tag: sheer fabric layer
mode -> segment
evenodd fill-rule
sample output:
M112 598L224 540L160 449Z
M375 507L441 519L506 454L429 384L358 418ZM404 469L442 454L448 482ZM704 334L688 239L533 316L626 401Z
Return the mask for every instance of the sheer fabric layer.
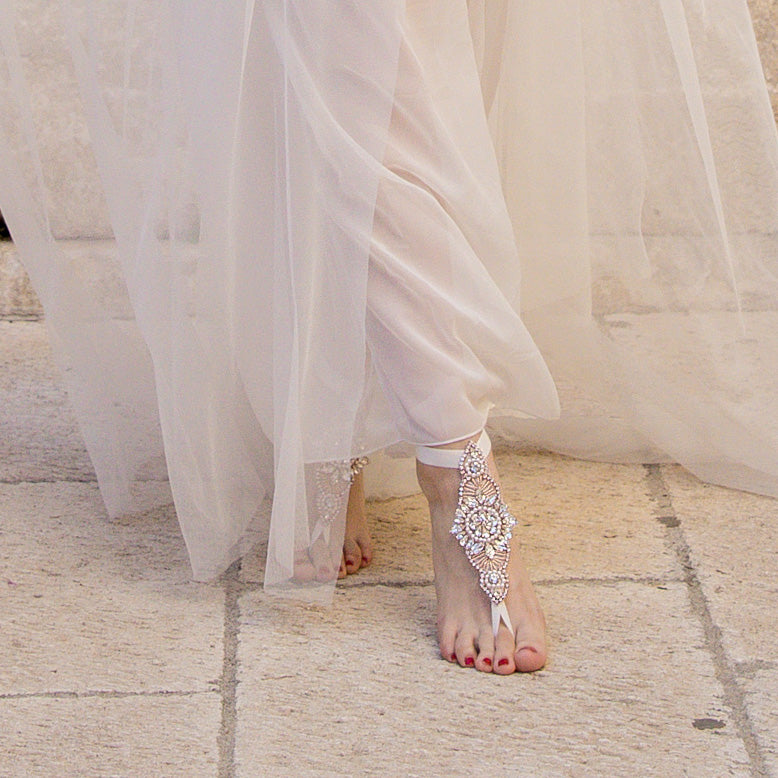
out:
M773 373L778 362L777 152L776 133L748 11L745 3L667 0L638 4L551 2L542 4L509 3L492 122L505 190L522 261L522 311L560 389L563 414L558 422L506 422L503 431L575 456L624 461L676 460L707 481L778 495L777 438Z
M722 0L650 0L635 6L615 2L384 0L334 5L323 0L208 3L140 0L49 3L0 0L0 205L45 308L50 329L111 514L140 509L167 496L151 486L168 474L196 577L212 577L253 544L267 542L266 584L288 582L298 553L338 557L347 484L341 462L405 438L424 444L486 418L504 437L580 456L631 461L673 459L715 482L778 495L778 416L772 382L778 362L776 207L778 146L746 5ZM397 381L398 343L424 362L431 343L450 400L427 402L422 379ZM526 418L554 415L555 399L545 367L517 315L519 310L558 386L563 414L557 421ZM69 95L67 121L52 108L51 94ZM432 326L419 344L407 341ZM48 141L55 121L59 142Z

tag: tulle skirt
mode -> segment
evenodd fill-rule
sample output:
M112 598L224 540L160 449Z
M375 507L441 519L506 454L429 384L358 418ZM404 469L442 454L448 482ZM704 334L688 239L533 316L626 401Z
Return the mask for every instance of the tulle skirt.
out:
M654 0L633 4L595 0L373 0L369 3L265 0L213 3L178 0L64 0L56 8L40 0L0 0L0 206L45 309L51 336L111 515L137 511L173 496L196 578L210 578L248 550L265 555L266 585L285 592L326 595L327 585L303 589L294 582L294 559L317 545L339 558L351 457L380 450L406 454L403 444L453 441L487 424L503 438L583 457L623 461L677 461L709 481L778 496L778 277L778 143L746 4L732 0ZM52 112L52 94L70 94L68 115Z

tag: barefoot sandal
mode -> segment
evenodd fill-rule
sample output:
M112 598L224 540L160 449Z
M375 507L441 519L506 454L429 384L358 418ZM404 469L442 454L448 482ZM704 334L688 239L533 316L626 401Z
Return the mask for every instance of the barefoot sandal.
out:
M461 478L458 503L451 532L464 549L469 561L479 574L479 584L491 601L493 631L496 637L501 621L513 634L513 629L505 602L509 585L507 571L510 554L510 541L516 521L501 498L500 488L488 471L487 458L491 450L491 441L484 430L477 443L469 442L464 450L448 449L420 446L416 447L416 457L422 464L459 470Z

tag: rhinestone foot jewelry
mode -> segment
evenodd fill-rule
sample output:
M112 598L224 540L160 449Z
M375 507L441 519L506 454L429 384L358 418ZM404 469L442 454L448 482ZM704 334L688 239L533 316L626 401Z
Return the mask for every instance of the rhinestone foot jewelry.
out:
M511 621L504 602L509 586L507 571L510 554L510 541L516 521L501 498L500 488L488 471L487 458L491 450L491 441L484 430L477 443L469 442L464 450L444 449L422 446L416 447L416 457L423 464L459 470L461 478L454 521L451 531L465 551L469 561L479 574L479 585L491 601L493 631L496 636L501 621L513 632Z

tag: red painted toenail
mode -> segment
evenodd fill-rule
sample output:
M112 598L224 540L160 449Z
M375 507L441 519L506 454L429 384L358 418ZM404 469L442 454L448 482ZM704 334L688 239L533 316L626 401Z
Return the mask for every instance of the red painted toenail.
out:
M468 657L465 661L465 665L471 667L475 665L475 661L473 657Z
M503 658L499 660L498 665L500 666L504 666L509 664L509 660L507 658Z
M450 659L452 662L456 662L457 660L456 654L454 653L452 653L450 657Z
M485 658L483 661L483 663L487 666L492 666L492 660L489 658Z

